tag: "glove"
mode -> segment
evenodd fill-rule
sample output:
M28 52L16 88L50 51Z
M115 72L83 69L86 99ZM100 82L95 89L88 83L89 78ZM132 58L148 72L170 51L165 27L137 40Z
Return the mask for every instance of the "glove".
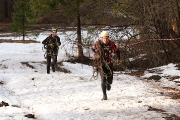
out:
M122 62L118 59L116 61L117 65L121 65Z
M97 59L101 58L100 57L98 54L94 54L94 58Z
M115 66L117 66L121 65L121 61L117 59L118 60L114 60L114 62L113 62Z
M55 44L52 43L48 44L48 46L53 47L54 45Z
M56 46L60 46L61 45L57 42L56 41Z

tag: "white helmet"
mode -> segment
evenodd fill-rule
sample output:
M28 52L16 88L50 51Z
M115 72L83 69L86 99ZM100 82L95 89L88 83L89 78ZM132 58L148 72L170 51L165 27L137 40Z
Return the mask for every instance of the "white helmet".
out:
M106 31L102 31L101 33L101 37L109 37L109 33Z

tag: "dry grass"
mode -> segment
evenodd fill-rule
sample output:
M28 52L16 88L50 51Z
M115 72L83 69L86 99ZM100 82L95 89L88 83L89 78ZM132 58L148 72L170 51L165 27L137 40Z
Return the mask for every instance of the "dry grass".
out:
M33 40L4 40L0 39L0 43L26 43L24 44L31 43L40 43L40 42Z

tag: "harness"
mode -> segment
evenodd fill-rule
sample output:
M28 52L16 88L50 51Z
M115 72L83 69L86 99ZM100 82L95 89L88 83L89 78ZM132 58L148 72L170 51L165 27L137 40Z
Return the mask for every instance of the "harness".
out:
M98 49L96 54L100 56L99 57L98 59L94 59L94 66L98 67L99 68L103 71L103 74L107 76L111 76L113 73L113 72L110 67L109 64L113 63L112 62L112 58L111 53L114 52L113 47L114 47L114 43L110 41L107 45L104 44L99 40L96 45L97 49ZM111 72L107 73L104 72L102 67L104 66ZM94 71L95 71L93 66L93 74L93 75L97 75ZM98 76L94 76L95 78Z
M59 47L57 46L55 46L55 44L57 41L57 37L53 38L49 36L49 38L47 40L47 44L44 44L44 49L46 49L46 51L44 55L44 58L47 59L47 56L51 56L52 57L58 54ZM55 41L52 40L55 39Z

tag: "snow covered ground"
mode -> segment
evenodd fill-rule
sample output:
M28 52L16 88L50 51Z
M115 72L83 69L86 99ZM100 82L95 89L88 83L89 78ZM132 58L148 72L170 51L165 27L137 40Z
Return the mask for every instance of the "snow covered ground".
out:
M101 101L102 95L100 84L100 76L97 80L91 79L92 75L92 66L63 62L63 67L71 71L71 73L55 72L51 72L51 74L46 74L46 64L44 64L44 54L41 43L31 43L27 44L17 43L0 43L0 102L3 101L9 104L9 106L0 106L0 120L27 120L32 119L24 116L28 114L33 114L37 120L168 120L176 120L180 119L180 99L172 99L173 95L180 94L180 72L175 64L169 64L165 66L154 68L146 71L143 76L139 77L127 75L122 71L114 75L114 79L111 90L107 92L108 96L108 101ZM60 61L66 59L64 50L60 49L58 59ZM158 75L162 78L158 81L147 79L153 75ZM171 79L173 76L176 76L173 80Z

